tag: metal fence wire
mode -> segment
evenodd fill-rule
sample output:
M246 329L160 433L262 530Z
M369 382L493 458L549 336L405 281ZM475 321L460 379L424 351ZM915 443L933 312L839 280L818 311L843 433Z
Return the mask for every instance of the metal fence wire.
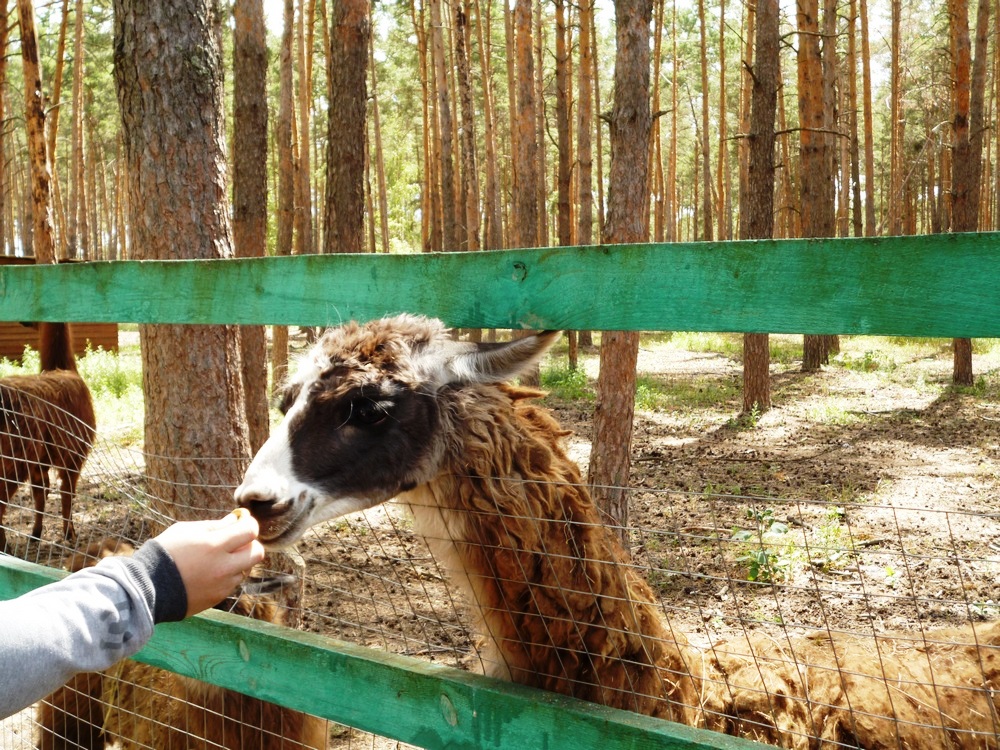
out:
M470 602L466 592L481 586L455 584L455 561L441 556L452 540L417 535L410 510L394 502L314 528L298 545L303 586L293 594L238 596L219 605L248 616L277 621L377 649L514 679L788 747L981 748L1000 744L1000 594L1000 514L958 501L930 506L883 492L840 494L795 487L779 493L657 487L644 480L629 488L634 520L625 530L570 515L506 515L495 506L476 510L498 528L493 545L479 551L484 569L463 571L498 583L493 596ZM50 699L0 724L0 750L33 747L103 747L105 739L126 747L396 747L401 745L132 662L100 675L82 675ZM10 554L52 567L80 567L109 552L125 553L169 521L147 489L143 451L109 433L100 433L85 467L73 506L76 540L64 540L54 491L47 504L41 539L31 539L34 509L26 484L12 495L3 520ZM971 450L987 463L982 475L955 480L997 482L998 429L989 423ZM751 460L773 474L784 459L720 451L697 458L736 468ZM638 458L665 468L695 459L690 451L662 446ZM196 458L197 482L230 494L215 478L226 458ZM289 572L288 562L269 559L257 576ZM624 555L604 552L606 537L625 537ZM585 494L586 488L550 483L547 494ZM570 452L586 460L585 440L579 437ZM518 485L515 477L489 477L487 484ZM521 624L502 632L489 624L502 621ZM524 657L517 663L503 662L514 651ZM7 413L3 425L26 417ZM566 539L598 541L574 547ZM515 616L493 618L500 607Z

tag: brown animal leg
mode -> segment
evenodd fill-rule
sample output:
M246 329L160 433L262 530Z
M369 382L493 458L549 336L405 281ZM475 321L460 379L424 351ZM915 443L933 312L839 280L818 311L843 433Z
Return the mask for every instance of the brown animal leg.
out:
M60 492L62 519L63 517L63 533L64 539L71 541L75 541L77 536L71 517L71 508L76 486L77 474L66 471L60 471Z
M32 539L41 539L44 512L48 491L48 472L44 467L32 466L29 470L29 483L35 507L35 515L31 535Z

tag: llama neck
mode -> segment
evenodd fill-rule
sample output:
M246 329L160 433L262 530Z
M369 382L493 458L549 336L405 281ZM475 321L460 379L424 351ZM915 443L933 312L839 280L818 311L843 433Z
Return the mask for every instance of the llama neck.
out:
M57 370L77 371L73 348L72 337L67 323L39 323L39 345L41 368L42 372Z
M463 591L472 608L476 627L485 642L483 654L491 674L610 705L668 715L655 707L667 692L659 669L666 642L673 642L663 625L649 589L624 562L624 555L614 534L604 526L576 466L557 444L564 433L547 412L513 398L507 389L496 389L504 398L470 398L451 427L456 440L451 444L449 465L436 479L401 497L413 510L416 531L426 538L434 554ZM643 694L656 696L653 709L640 705Z

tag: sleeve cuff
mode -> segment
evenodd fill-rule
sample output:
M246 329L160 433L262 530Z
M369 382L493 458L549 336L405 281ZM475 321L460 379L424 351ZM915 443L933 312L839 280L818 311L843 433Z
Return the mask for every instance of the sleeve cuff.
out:
M154 623L180 621L186 617L188 603L186 589L176 564L160 543L154 539L148 541L140 547L132 557L131 561L141 566L150 585L141 587L153 614Z

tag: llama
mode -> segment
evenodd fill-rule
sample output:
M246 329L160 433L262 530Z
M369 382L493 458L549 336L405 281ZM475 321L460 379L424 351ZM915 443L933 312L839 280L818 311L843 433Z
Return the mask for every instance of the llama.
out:
M115 746L123 750L154 748L166 750L207 750L211 748L270 750L320 750L327 746L327 721L128 659L103 673L81 673L40 703L37 712L39 750L98 749ZM270 590L268 582L245 584L242 592L218 605L218 609L269 622L282 623L282 614L272 598L262 594ZM72 557L67 566L70 570L78 569L110 554L131 554L131 545L103 541Z
M558 332L544 332L500 346L456 342L439 321L402 316L332 329L308 352L286 387L282 407L286 416L253 460L234 497L260 521L262 542L275 549L292 544L316 523L397 498L411 509L415 527L466 597L491 675L609 705L788 747L811 748L837 742L864 748L997 747L1000 707L990 691L1000 686L1000 628L995 624L902 640L843 636L776 643L751 635L697 649L668 621L645 581L629 566L617 536L606 528L574 464L559 445L564 433L549 413L530 402L539 392L504 383L536 362L556 339Z
M7 503L22 483L29 482L36 512L30 537L37 539L41 537L45 504L49 486L49 470L53 468L58 476L64 539L71 540L77 538L71 515L71 507L81 469L93 445L96 422L90 391L77 371L69 328L66 323L40 323L39 327L41 370L38 375L14 376L0 379L0 551L6 550L6 532L2 525Z

